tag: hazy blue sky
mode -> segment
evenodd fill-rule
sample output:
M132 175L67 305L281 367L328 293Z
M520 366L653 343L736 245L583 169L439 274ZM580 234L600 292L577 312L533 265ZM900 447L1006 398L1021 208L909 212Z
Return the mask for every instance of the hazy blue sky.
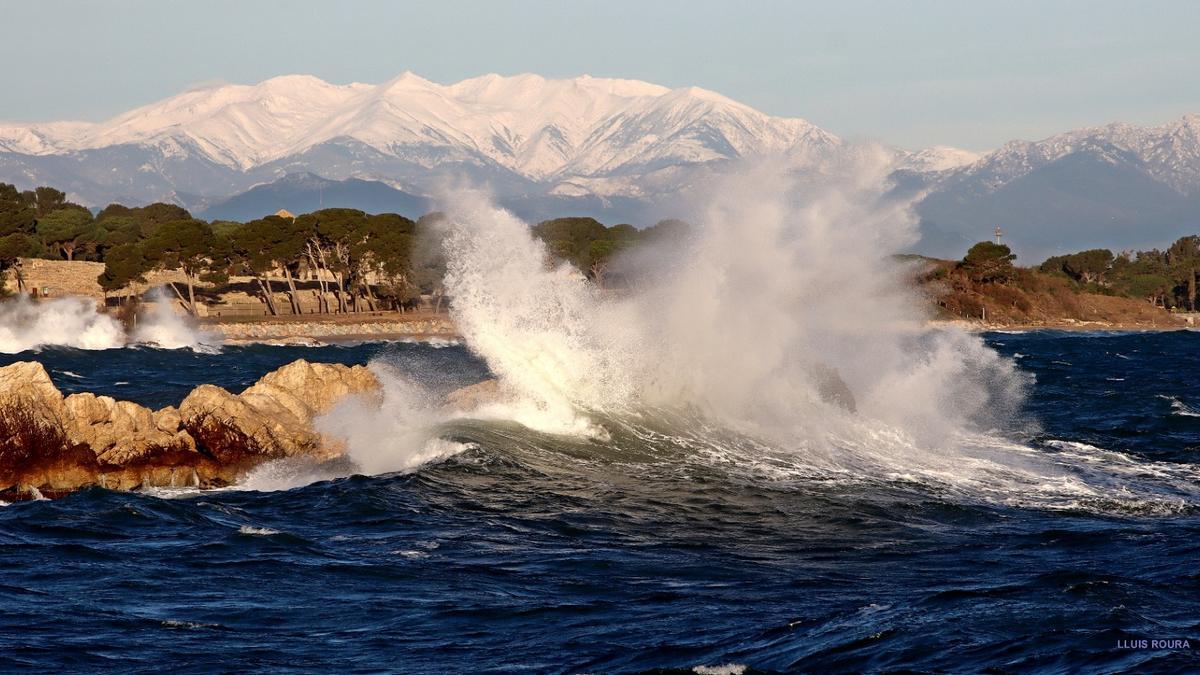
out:
M110 1L0 0L0 15L6 27L0 40L0 120L98 119L173 94L193 84L217 80L250 83L280 74L309 73L334 82L382 82L407 69L435 81L450 82L484 73L616 76L648 80L669 86L696 85L715 90L775 115L804 117L843 137L875 139L910 147L942 143L983 150L1013 138L1039 138L1068 128L1117 120L1156 124L1200 109L1200 1L1059 2L856 2L676 1L376 2L114 0Z

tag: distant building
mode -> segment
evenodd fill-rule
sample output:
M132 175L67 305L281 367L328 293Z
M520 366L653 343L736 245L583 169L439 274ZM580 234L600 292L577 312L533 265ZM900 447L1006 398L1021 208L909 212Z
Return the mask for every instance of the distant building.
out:
M273 215L283 218L294 220L296 216L290 212L285 209L280 209Z

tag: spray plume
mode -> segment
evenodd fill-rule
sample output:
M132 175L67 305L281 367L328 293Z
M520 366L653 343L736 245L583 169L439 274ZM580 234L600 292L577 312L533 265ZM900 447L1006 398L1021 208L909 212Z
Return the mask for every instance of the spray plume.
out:
M202 331L185 318L171 310L171 301L159 288L150 294L150 310L141 316L132 335L127 335L120 323L112 317L98 311L95 302L84 298L70 297L33 301L23 296L0 302L0 352L13 354L49 346L67 347L88 350L116 349L131 345L144 345L167 349L189 348L195 351L210 351L220 346L220 336Z
M555 264L528 225L477 191L461 190L447 197L440 233L447 257L446 288L454 320L470 349L484 359L507 395L474 411L478 417L510 419L536 431L606 438L603 420L687 417L755 438L820 466L891 469L916 464L938 469L960 459L954 449L971 430L1011 414L1021 399L1023 379L978 338L959 332L927 331L919 304L905 280L906 268L890 256L916 240L909 203L888 198L883 152L865 147L799 190L778 163L747 164L697 193L711 195L692 215L689 236L640 248L616 264L622 277L635 280L628 292L603 293L568 264ZM390 463L395 467L412 467L412 457L423 454L438 417L428 415L429 404L412 407L413 396L392 396L407 407L382 411L388 419L411 416L426 430L419 441L405 440ZM378 467L378 435L356 444L353 428L367 428L359 410L350 426L326 420L326 429L343 428L353 454L370 454ZM857 413L850 413L828 395L829 381L843 382L857 400Z

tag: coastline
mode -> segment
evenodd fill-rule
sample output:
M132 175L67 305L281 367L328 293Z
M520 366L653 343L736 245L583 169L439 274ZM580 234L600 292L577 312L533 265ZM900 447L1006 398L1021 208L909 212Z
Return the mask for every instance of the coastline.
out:
M448 313L418 312L403 314L377 312L371 313L316 316L288 316L239 320L200 320L201 329L220 333L225 342L233 344L285 344L302 345L314 342L355 342L377 340L412 340L425 341L462 339ZM1159 323L1063 320L1034 323L1010 323L971 321L959 319L929 319L923 323L927 328L956 328L974 333L995 332L1029 332L1043 330L1075 332L1165 332L1189 329L1195 327L1182 319Z
M365 312L357 314L287 316L244 320L200 320L201 329L220 333L226 343L304 344L308 341L343 342L390 339L451 340L461 337L447 313L415 312L404 314L385 312Z
M1031 323L999 323L963 320L959 319L931 319L925 323L930 327L954 327L971 332L1030 332L1044 330L1071 332L1168 332L1195 328L1184 320L1168 323L1114 322L1098 321L1085 321L1069 320L1053 322Z

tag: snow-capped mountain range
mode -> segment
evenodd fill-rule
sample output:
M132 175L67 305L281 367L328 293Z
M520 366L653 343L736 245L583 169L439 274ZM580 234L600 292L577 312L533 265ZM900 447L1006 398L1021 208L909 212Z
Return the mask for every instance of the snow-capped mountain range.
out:
M1189 114L1167 124L1145 127L1121 123L1069 131L1036 142L1014 141L950 171L908 176L931 191L916 208L921 216L926 249L950 256L998 225L1013 235L1014 247L1032 257L1088 247L1137 248L1162 245L1179 236L1200 233L1200 115Z
M1178 120L1159 126L1143 127L1122 123L1065 132L1037 142L1012 141L967 167L963 173L985 177L995 188L1034 169L1080 151L1107 151L1127 154L1142 164L1149 175L1183 193L1188 193L1200 188L1200 115L1188 114Z
M848 146L840 138L802 119L774 117L699 87L672 89L640 81L583 77L555 80L533 75L488 75L443 86L407 72L385 84L333 84L305 75L277 77L255 85L207 85L130 111L105 122L0 123L0 181L61 187L82 203L174 201L198 211L291 174L313 174L330 181L375 180L409 195L431 196L449 181L487 182L500 197L532 217L578 212L643 223L670 208L671 198L694 181L696 174L735 159L767 154L785 157L796 172L818 170ZM1072 222L1098 221L1119 240L1135 244L1143 234L1157 236L1167 220L1200 216L1200 116L1191 115L1157 128L1118 124L1067 132L1038 142L1014 141L984 155L942 146L913 152L891 148L898 184L930 193L919 209L932 243L943 239L951 248L982 237L973 230L998 224L1018 232L1037 209ZM1128 194L1113 196L1113 180ZM314 182L292 181L289 189ZM1046 239L1036 247L1059 245Z
M511 173L513 178L572 189L573 181L652 172L657 169L765 153L787 154L799 162L814 161L841 143L836 137L803 120L771 117L710 91L696 88L671 89L639 81L584 77L553 81L532 74L509 77L489 75L443 86L408 72L386 83L335 85L310 76L277 77L255 85L224 85L195 89L97 124L71 122L28 125L0 125L0 151L34 157L76 155L120 146L142 148L154 158L138 171L154 171L164 163L191 157L230 171L246 173L308 155L330 146L350 154L352 166L333 167L332 178L375 178L402 184L422 181L390 166L395 160L427 171L453 164ZM187 185L184 192L203 191L201 186Z

